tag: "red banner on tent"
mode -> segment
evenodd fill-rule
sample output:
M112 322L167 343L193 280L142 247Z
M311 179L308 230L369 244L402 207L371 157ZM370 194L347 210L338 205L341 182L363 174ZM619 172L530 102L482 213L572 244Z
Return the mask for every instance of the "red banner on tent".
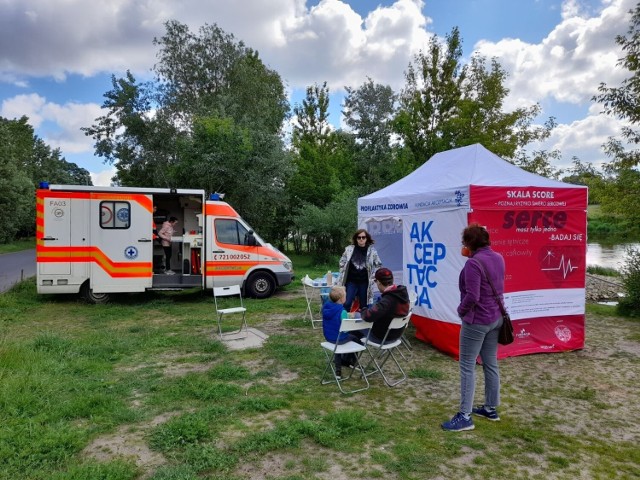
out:
M530 211L529 221L533 220L536 211L538 216L537 224L547 223L552 224L554 221L553 216L545 216L543 212L552 211L560 211L568 209L586 209L587 203L587 188L556 188L531 186L523 187L499 187L470 185L471 206L475 209L489 209L525 211Z
M473 211L469 215L469 221L486 225L490 232L492 249L502 254L506 263L505 303L514 321L516 340L513 344L501 350L501 356L580 349L584 347L584 323L586 268L586 204L586 189L577 189L480 187L472 186L470 192ZM507 206L505 202L511 202L519 206Z

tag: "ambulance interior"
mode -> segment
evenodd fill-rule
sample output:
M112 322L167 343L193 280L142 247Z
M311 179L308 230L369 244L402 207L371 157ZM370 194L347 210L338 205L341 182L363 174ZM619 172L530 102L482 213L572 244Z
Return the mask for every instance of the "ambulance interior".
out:
M172 253L170 266L165 266L177 275L165 275L164 261L165 257L163 248L159 239L154 241L153 256L154 286L163 283L187 283L195 285L201 285L201 265L203 242L203 201L201 196L180 194L157 194L152 197L156 209L154 220L158 232L162 227L163 223L171 217L176 217L178 222L174 227L175 232L171 244Z

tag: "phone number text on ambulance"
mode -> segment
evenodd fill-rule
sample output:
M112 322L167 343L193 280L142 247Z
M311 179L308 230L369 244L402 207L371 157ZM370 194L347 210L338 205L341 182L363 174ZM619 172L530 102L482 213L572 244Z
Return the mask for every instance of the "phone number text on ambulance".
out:
M213 256L213 260L216 261L237 260L249 260L251 255L247 254L214 254Z

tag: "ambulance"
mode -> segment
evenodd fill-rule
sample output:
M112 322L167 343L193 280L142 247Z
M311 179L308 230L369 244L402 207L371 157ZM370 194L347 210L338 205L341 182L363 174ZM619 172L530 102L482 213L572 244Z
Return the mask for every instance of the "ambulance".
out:
M198 287L206 289L223 286L241 285L244 295L257 298L268 298L279 288L292 282L294 274L291 260L277 249L259 237L230 205L222 201L222 195L213 194L207 199L204 190L60 185L42 183L36 193L36 239L37 291L42 294L79 293L91 303L105 303L113 293L140 292L148 290L177 290ZM159 231L163 222L172 217L178 218L171 244L171 265L164 265L164 251L153 231L155 225Z

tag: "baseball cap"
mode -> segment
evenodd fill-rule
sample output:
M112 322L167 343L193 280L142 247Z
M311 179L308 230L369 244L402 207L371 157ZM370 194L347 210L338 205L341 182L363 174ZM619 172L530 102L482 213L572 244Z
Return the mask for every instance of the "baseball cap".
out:
M376 271L375 274L375 278L382 283L386 285L393 283L393 273L389 269L385 267L382 267Z

